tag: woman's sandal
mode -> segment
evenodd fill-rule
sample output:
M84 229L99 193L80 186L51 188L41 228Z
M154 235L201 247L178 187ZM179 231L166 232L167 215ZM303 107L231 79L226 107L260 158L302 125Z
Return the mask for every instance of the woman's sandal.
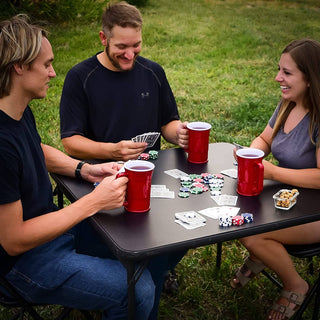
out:
M310 291L310 286L309 284L309 289L307 293L306 294L302 294L293 292L291 292L284 290L281 291L280 296L277 301L281 298L281 297L286 299L288 301L287 305L285 305L275 302L273 304L271 311L273 311L279 315L280 314L282 319L286 320L292 318L294 315L298 310L303 302ZM290 308L290 304L294 304L295 306L294 308ZM272 319L272 318L269 311L269 315L267 319Z
M265 265L261 262L256 262L250 259L250 257L246 257L242 266L236 270L235 275L239 282L238 283L234 282L234 278L230 281L231 287L235 289L245 286L247 283L259 273L263 270L265 269ZM247 272L251 273L247 276L245 275Z

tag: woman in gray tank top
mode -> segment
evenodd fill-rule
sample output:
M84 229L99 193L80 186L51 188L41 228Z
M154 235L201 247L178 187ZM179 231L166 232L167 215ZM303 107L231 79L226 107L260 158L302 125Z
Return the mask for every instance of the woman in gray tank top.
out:
M320 113L320 44L316 41L309 39L302 39L291 42L283 51L279 63L279 71L275 79L279 83L282 94L282 98L269 122L262 133L251 143L251 147L263 150L266 156L271 153L278 162L277 166L263 159L264 169L264 178L281 182L299 188L299 187L320 189L320 160L319 137ZM249 255L245 260L244 265L237 270L235 276L231 281L231 287L236 288L242 287L258 273L267 267L273 270L283 283L283 290L280 297L274 303L268 317L270 319L288 319L293 316L305 298L309 290L309 285L297 272L289 255L283 245L320 243L320 221L248 237L239 240L248 249ZM292 292L299 298L293 302L289 297Z

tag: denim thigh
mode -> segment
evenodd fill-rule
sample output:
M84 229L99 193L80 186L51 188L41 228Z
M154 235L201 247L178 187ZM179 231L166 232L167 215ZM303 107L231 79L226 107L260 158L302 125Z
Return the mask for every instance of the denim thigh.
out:
M104 319L127 319L127 275L126 270L118 260L77 253L75 249L75 238L73 233L67 233L50 242L24 253L6 277L20 292L27 300L38 303L51 304L57 304L79 309L96 310L104 310ZM149 271L145 270L136 285L136 313L137 319L147 319L153 306L155 288Z

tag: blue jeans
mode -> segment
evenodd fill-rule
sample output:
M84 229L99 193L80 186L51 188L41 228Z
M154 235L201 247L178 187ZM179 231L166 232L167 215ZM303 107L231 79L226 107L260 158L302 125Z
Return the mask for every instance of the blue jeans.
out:
M64 305L72 308L88 310L103 310L103 319L127 319L127 272L120 262L114 258L105 244L101 242L95 232L85 220L69 232L48 243L33 249L23 254L6 277L28 301L39 303ZM183 254L173 258L169 256L163 256L153 259L136 284L136 319L157 319L157 315L164 275L175 264L181 259Z

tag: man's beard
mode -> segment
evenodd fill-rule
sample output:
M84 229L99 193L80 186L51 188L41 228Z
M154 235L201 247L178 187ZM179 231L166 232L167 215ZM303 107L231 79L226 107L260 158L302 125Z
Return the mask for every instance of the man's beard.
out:
M120 64L115 60L112 58L109 52L109 43L107 43L106 50L105 48L106 54L108 58L111 63L118 71L123 72L129 71L133 69L135 63L136 57L136 55L132 64L132 67L129 69L124 70L122 69Z

